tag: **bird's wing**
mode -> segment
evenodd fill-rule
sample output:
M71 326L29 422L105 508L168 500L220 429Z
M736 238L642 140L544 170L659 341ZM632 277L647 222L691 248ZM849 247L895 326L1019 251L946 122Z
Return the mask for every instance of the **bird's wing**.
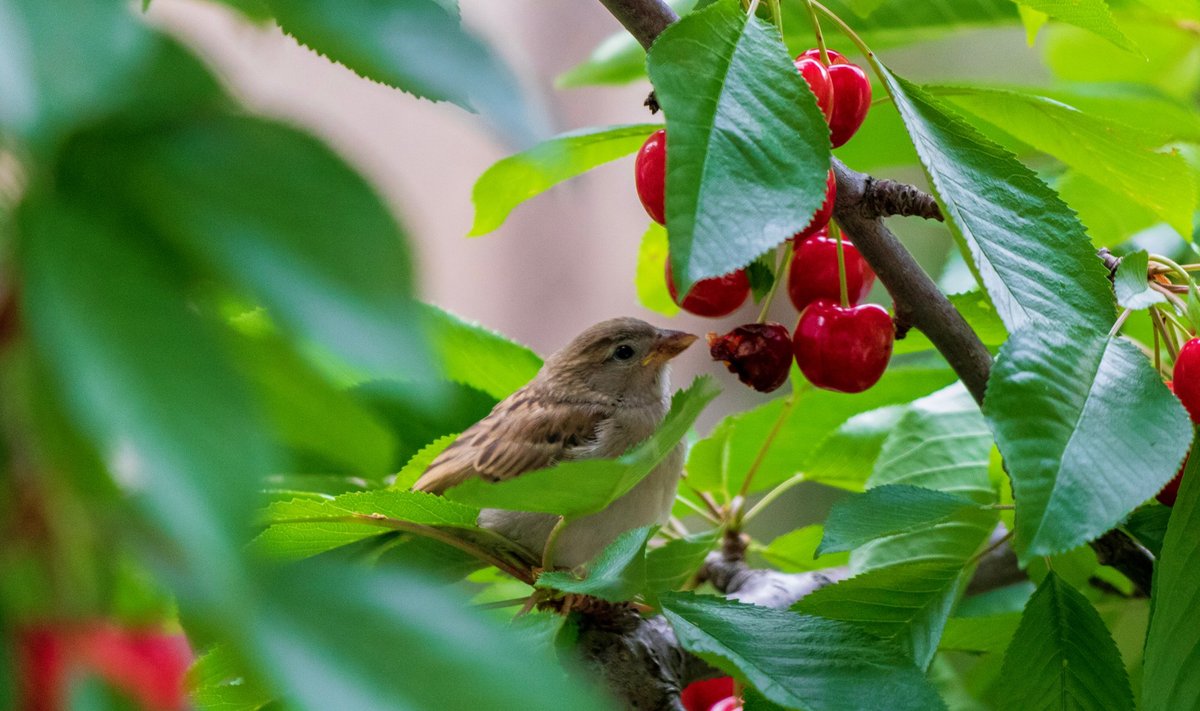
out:
M519 391L500 403L488 416L465 431L435 459L413 486L414 490L440 493L472 477L480 476L489 481L498 481L512 478L526 472L551 466L557 462L574 458L573 454L590 446L596 438L598 428L608 415L606 408L583 406L579 404L548 401L527 388Z

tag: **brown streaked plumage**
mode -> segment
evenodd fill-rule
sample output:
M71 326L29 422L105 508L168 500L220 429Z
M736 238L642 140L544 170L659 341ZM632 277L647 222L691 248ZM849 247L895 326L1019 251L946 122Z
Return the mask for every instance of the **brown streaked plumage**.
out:
M437 494L474 476L497 482L562 461L617 456L654 432L668 406L666 363L696 340L692 334L658 329L639 319L622 318L606 321L589 328L548 359L534 380L497 405L485 418L468 429L432 463L412 488ZM640 484L606 510L574 521L560 532L555 545L554 564L572 566L585 562L623 531L659 521L668 512L682 467L682 450L675 451ZM537 513L485 510L480 517L480 525L496 530L539 554L558 517Z

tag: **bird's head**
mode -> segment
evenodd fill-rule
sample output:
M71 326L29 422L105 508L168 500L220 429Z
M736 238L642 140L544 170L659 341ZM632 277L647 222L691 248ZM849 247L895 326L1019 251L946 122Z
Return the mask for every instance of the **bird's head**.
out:
M629 401L652 397L661 397L667 363L685 350L698 338L694 334L658 328L637 318L618 318L601 322L587 329L562 349L547 359L544 374L560 387L581 389Z

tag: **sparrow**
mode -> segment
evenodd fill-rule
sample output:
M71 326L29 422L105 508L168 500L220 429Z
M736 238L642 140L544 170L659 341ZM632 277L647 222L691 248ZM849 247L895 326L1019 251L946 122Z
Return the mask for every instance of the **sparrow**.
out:
M429 465L412 489L438 494L475 476L495 483L564 461L617 457L655 432L670 406L668 362L688 348L698 337L690 333L661 329L636 318L615 318L590 327L548 358L532 381L496 405L489 415L466 430ZM666 522L682 471L684 452L682 442L643 481L603 510L569 522L556 535L551 554L543 565L572 568L586 563L626 530ZM484 508L477 519L480 526L496 532L535 553L542 554L559 515Z

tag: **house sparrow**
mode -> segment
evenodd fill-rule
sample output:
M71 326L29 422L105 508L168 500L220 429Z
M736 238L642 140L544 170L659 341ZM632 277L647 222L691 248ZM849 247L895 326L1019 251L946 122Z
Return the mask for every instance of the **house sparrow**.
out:
M534 380L495 406L489 415L465 431L434 460L412 488L437 494L476 475L496 482L569 460L616 457L653 434L669 408L668 362L697 340L693 334L656 328L635 318L617 318L594 325L547 359ZM573 568L590 560L624 531L660 522L669 514L682 469L684 451L681 443L637 486L603 510L568 523L557 535L548 565ZM560 517L551 514L485 509L479 516L479 525L497 532L539 554Z

